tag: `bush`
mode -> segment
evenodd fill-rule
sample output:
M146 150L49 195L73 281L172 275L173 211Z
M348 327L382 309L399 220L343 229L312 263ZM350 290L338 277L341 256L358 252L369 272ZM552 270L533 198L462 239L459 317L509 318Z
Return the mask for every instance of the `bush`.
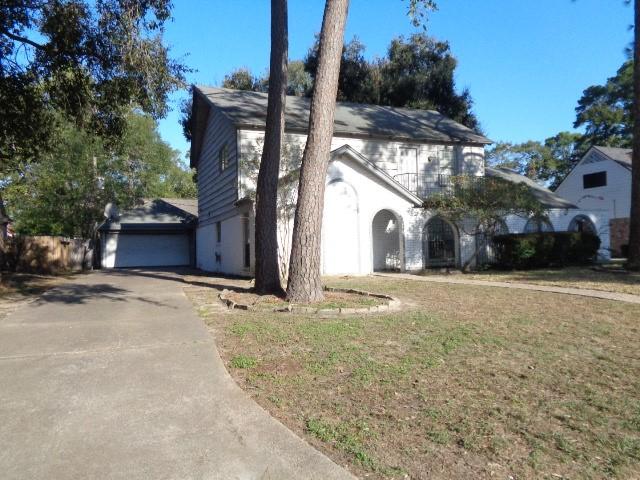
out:
M600 240L597 235L581 232L543 232L539 233L513 234L495 236L493 240L495 248L498 266L503 268L520 269L543 268L547 267L590 264L595 261L600 244Z

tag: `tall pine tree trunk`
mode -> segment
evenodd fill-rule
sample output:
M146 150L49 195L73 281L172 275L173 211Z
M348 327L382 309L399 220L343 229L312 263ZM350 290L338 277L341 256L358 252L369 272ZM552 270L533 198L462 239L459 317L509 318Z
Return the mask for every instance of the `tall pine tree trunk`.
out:
M257 182L256 199L255 240L255 288L258 293L271 293L282 294L283 290L280 281L278 255L277 214L277 192L282 144L284 133L288 67L288 23L287 0L271 0L271 42L270 65L267 117L264 144Z
M335 107L348 4L349 0L326 0L319 45L319 55L313 95L311 102L308 137L303 156L300 176L292 242L287 290L287 298L293 302L309 302L321 300L323 296L321 281L321 234L324 199L325 184L334 126Z
M633 109L634 115L633 138L632 167L631 192L630 228L628 258L627 268L635 270L640 270L640 0L635 0L634 4L635 18L634 65L634 74L633 78L634 86L634 104Z

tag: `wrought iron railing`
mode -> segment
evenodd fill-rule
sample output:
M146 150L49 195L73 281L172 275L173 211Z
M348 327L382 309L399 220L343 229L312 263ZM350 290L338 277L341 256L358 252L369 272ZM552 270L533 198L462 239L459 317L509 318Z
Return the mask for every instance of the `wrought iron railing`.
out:
M485 177L478 176L464 175L455 176L443 174L428 174L407 173L395 175L393 178L405 188L420 198L425 199L435 194L453 194L456 188L462 185L472 186L480 188L484 185Z
M406 173L395 175L393 178L405 188L420 198L426 198L431 195L435 194L451 192L453 184L451 176L442 174L427 174Z

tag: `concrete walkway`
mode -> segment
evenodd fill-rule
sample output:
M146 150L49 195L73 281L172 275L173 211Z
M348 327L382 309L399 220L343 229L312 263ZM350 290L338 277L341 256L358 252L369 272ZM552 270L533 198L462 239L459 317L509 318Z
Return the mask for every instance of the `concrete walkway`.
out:
M587 297L617 301L636 304L640 304L640 296L631 294L619 293L587 289L582 289L540 285L524 283L487 281L479 280L471 280L454 276L439 276L433 275L422 276L409 274L391 273L387 274L383 273L376 273L375 276L406 279L415 281L482 286L516 289L554 293Z
M153 271L133 272L92 273L56 288L0 320L0 478L5 479L354 479L349 473L306 444L255 404L228 376L209 333L182 292L183 284L170 274Z

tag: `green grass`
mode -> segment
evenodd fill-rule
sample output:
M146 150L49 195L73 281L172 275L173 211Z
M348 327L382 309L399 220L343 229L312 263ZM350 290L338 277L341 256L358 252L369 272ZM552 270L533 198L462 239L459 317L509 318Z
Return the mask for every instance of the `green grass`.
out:
M237 355L230 359L230 363L231 367L239 369L249 369L254 368L257 364L257 360L252 357L244 355Z
M640 306L546 293L439 284L372 278L330 279L331 286L377 291L401 297L408 309L383 315L321 319L315 316L266 314L254 312L229 314L208 319L233 376L265 408L340 463L349 462L354 473L374 479L429 478L437 471L441 478L526 478L640 478Z

